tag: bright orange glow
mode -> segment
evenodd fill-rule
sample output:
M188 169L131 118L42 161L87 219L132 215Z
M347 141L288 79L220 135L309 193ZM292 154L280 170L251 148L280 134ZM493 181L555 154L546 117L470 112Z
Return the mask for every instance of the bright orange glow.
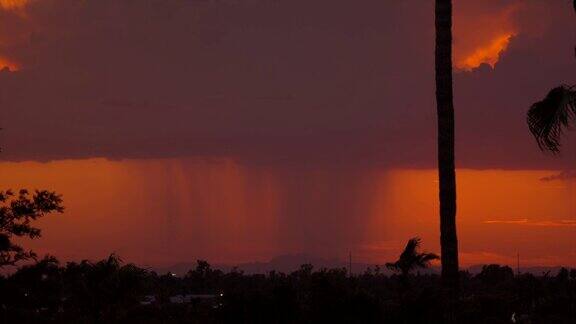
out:
M489 1L454 1L454 26L453 30L454 36L454 67L461 71L470 71L484 64L489 64L493 69L500 60L502 55L508 48L513 37L528 32L519 24L518 13L525 8L526 3L516 0L505 6L492 6Z
M64 260L102 258L115 251L128 261L146 265L171 264L203 258L215 263L266 261L281 254L308 253L328 258L345 258L351 250L356 261L381 265L398 257L408 237L422 237L424 250L440 253L437 170L366 170L344 175L341 169L326 172L242 166L232 160L134 160L112 161L93 159L40 163L34 162L0 163L1 188L46 188L64 194L65 214L39 220L44 237L24 244L40 254L50 253ZM558 171L458 170L458 228L461 264L465 266L483 263L516 264L516 253L520 252L522 265L576 265L576 181L540 181Z
M480 66L482 64L489 64L493 69L499 60L500 56L507 48L511 38L515 35L512 33L507 33L497 37L487 44L475 49L473 52L456 61L456 67L459 69L469 71Z
M4 69L7 69L11 71L16 71L20 69L18 64L15 63L1 57L0 58L0 71Z
M496 170L465 170L457 170L458 192L458 230L461 264L465 266L482 263L493 263L514 264L517 251L521 256L523 266L576 264L576 203L573 198L576 193L576 180L546 182L539 179L559 172L535 170L516 171ZM376 233L388 229L385 235L379 237L380 242L373 241L367 247L366 259L389 258L399 251L407 237L419 235L423 240L425 249L439 253L438 183L436 170L397 170L381 175L381 188L375 197L372 230Z
M274 256L275 241L277 230L276 217L279 213L275 180L266 170L250 171L229 160L223 160L206 162L193 160L141 160L109 161L101 159L69 160L46 163L29 162L11 163L0 163L0 176L4 181L0 190L7 188L38 188L54 190L62 194L66 210L64 214L39 220L43 233L43 239L24 243L40 254L51 253L64 259L101 258L114 251L130 260L143 264L170 264L178 260L193 260L203 258L218 262L231 262L266 259Z
M16 10L24 8L28 3L30 1L26 0L0 0L0 8L4 10Z

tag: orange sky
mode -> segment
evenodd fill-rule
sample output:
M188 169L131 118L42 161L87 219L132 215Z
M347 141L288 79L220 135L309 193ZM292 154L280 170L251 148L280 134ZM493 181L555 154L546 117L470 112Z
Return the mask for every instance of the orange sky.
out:
M50 188L62 193L67 209L64 215L47 218L40 221L45 237L29 244L42 253L50 253L65 259L98 258L116 251L127 260L148 264L161 264L205 258L212 261L229 263L258 260L264 261L277 255L289 253L307 253L343 259L350 248L359 261L383 263L395 257L408 237L422 236L426 250L438 252L437 184L434 170L416 170L376 171L346 174L344 170L304 170L292 171L244 167L229 160L212 161L190 160L131 160L120 162L97 159L36 163L0 163L0 173L5 187ZM524 265L576 265L575 182L538 180L556 171L459 170L459 216L458 220L462 265L492 262L513 263L519 251Z

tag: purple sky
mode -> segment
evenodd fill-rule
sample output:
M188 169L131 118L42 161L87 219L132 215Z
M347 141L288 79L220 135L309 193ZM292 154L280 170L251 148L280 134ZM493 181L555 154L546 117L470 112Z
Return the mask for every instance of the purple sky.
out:
M337 163L408 167L433 167L435 163L435 110L433 72L433 1L403 1L203 0L98 1L32 0L25 9L0 11L0 58L19 64L18 72L0 71L1 138L3 160L43 160L92 157L121 158L160 157L230 157L252 163ZM576 61L573 56L575 20L568 1L455 1L455 51L480 47L507 27L516 32L494 69L486 65L469 72L455 71L455 100L457 115L457 158L460 168L555 168L572 163L568 157L554 159L540 154L525 125L525 112L531 103L543 97L550 88L564 82L575 82ZM574 145L567 145L565 156L574 156Z

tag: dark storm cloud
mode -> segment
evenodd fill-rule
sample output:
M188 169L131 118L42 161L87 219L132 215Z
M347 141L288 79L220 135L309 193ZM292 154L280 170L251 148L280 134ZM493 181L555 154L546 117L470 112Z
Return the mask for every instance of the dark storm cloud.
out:
M435 165L435 116L433 70L433 7L430 1L186 1L182 0L112 1L35 0L22 12L0 12L0 58L16 61L21 68L18 72L0 72L0 82L3 158L12 160L33 159L39 160L88 157L129 158L140 157L227 156L257 163L282 162L361 163L408 167L427 167ZM556 83L573 81L572 35L573 19L562 1L532 2L513 16L520 29L494 71L489 68L457 73L455 80L458 140L458 158L462 167L548 167L565 162L540 156L524 125L525 109ZM481 11L490 13L510 5L513 1L488 1ZM477 2L459 1L455 7L478 6ZM460 38L474 37L475 31L460 34ZM461 10L467 16L474 10Z

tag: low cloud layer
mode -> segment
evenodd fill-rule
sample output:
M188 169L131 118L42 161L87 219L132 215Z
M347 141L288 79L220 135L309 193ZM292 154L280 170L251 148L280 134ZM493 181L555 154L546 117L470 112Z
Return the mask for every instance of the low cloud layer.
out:
M518 219L513 220L487 220L482 223L487 224L505 224L533 226L554 227L576 227L576 220L540 220Z
M544 177L543 176L540 180L545 182L561 180L559 181L566 181L576 179L576 170L566 170L568 171L563 171L559 173Z
M204 157L228 157L253 163L356 163L402 167L432 167L435 163L435 135L433 3L414 1L201 1L169 0L124 1L110 0L30 0L16 6L0 8L0 64L7 68L0 72L1 142L4 160L41 160L96 157L131 158L199 156ZM484 64L467 72L459 69L455 77L458 162L460 167L483 168L542 168L557 167L574 163L567 157L555 159L540 154L525 125L526 108L556 84L574 82L573 36L574 18L565 1L492 1L455 1L455 63L485 51ZM506 46L491 48L503 35L508 37Z

